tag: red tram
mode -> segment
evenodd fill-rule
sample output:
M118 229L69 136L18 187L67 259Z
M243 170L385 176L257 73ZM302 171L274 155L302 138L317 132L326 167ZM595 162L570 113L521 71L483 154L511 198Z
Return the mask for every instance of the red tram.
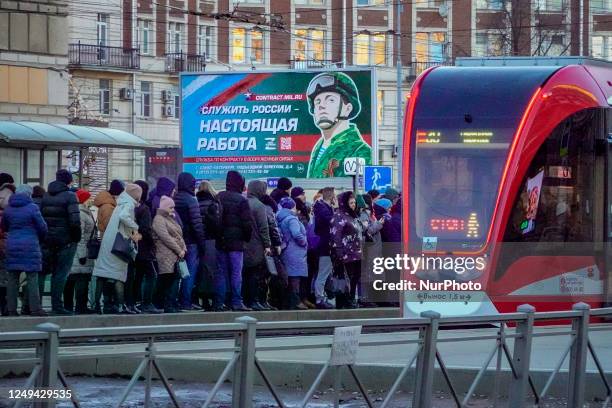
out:
M485 267L457 270L437 269L421 270L408 279L480 283L483 289L468 296L450 292L442 301L422 290L404 291L404 315L413 315L428 309L438 310L445 315L479 314L515 311L518 304L531 303L539 311L566 309L579 300L598 308L612 295L612 63L580 57L556 58L525 58L457 59L457 66L430 68L414 82L406 113L403 152L403 243L408 253L426 257L479 258Z

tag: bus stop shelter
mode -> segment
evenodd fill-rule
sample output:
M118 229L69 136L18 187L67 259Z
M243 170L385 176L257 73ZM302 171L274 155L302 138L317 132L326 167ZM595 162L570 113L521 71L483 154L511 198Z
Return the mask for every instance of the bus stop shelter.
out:
M45 186L54 179L56 170L62 167L62 150L69 150L78 151L78 162L72 164L81 186L83 179L83 164L84 156L93 149L135 149L142 150L152 146L142 138L131 133L120 130L102 127L80 126L64 124L53 124L29 121L0 121L0 172L9 172L15 179L16 183L39 184Z

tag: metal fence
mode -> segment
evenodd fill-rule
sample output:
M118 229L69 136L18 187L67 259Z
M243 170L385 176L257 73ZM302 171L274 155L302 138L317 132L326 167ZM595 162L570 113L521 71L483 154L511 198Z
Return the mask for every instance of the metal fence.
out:
M129 48L108 46L104 45L88 44L82 44L79 42L77 43L69 44L69 63L72 65L87 65L91 66L93 65L131 69L138 69L140 66L140 57L138 48Z
M0 360L0 364L34 364L31 373L22 389L37 387L56 389L61 386L72 391L71 401L74 407L82 406L78 398L78 390L73 389L61 369L61 361L79 356L59 355L59 347L96 338L96 344L128 338L146 344L142 351L120 351L105 353L105 357L127 357L140 359L140 363L116 404L120 408L142 375L145 379L144 406L150 408L153 371L157 374L176 408L182 406L157 360L160 354L193 353L193 348L159 352L156 345L172 336L182 335L200 338L235 338L232 346L198 349L198 353L233 353L203 404L203 408L210 406L224 382L232 381L232 407L251 407L253 402L253 386L256 372L281 408L286 406L258 357L258 352L312 348L332 348L331 342L326 338L319 342L310 342L306 345L279 345L256 346L256 337L279 336L289 333L327 333L338 327L361 325L366 332L415 332L414 338L408 339L390 336L389 340L360 342L358 347L378 347L390 345L415 345L417 351L408 359L394 382L390 384L386 396L377 407L387 407L392 402L401 383L410 371L414 369L413 407L431 407L436 366L451 392L452 397L458 407L468 406L471 397L487 371L493 372L496 379L495 392L499 392L502 361L506 360L511 372L508 388L508 407L540 406L565 360L569 357L567 407L583 407L585 402L586 362L590 355L594 362L605 390L601 406L606 407L610 404L612 392L601 363L589 338L589 332L612 330L608 324L589 326L590 318L612 318L612 308L594 309L583 303L577 303L571 311L537 313L531 305L520 306L516 313L486 316L448 317L443 318L435 312L424 312L419 319L384 319L269 322L259 322L249 317L240 317L233 323L59 330L57 325L47 323L36 326L36 331L0 333L0 346L35 346L36 354L31 358L17 358ZM459 342L490 340L492 344L484 363L462 399L438 347L443 342ZM545 336L568 336L568 344L544 386L538 390L529 372L533 338ZM326 363L298 406L306 407L324 378L334 367ZM494 324L495 331L490 334L467 334L448 331L449 336L438 336L441 329L481 327ZM353 366L349 364L348 369L369 408L375 406ZM539 322L565 322L548 331L534 331L534 325ZM35 408L56 406L53 400L34 403ZM496 356L495 370L487 369ZM25 400L18 400L13 407L21 407ZM514 339L513 350L508 345L507 339Z

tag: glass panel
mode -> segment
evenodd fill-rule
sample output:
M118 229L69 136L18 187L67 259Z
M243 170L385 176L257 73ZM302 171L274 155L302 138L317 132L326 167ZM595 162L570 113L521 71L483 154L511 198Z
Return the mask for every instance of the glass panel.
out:
M421 65L429 60L428 49L428 33L416 33L416 61L418 65Z
M244 63L246 60L245 45L246 47L245 40L246 32L244 28L233 28L232 31L232 62L237 63Z
M386 37L384 34L372 35L373 45L373 61L374 65L384 65L386 62Z
M27 149L27 158L26 179L40 179L40 160L41 154L39 150L35 150Z
M264 63L264 51L263 36L263 32L259 30L252 30L251 33L251 61L255 63Z
M12 175L14 179L16 184L20 184L22 181L22 170L21 151L20 149L4 148L0 148L0 160L2 171Z
M487 35L484 33L477 33L475 39L475 44L474 55L477 56L485 56L487 52Z
M355 65L369 65L369 35L365 34L358 34L355 38Z
M383 119L384 99L384 95L383 91L379 90L377 92L377 117L378 123L379 125L383 123Z
M58 169L58 158L59 152L52 150L45 150L43 160L44 158L43 169L43 181L42 185L45 189L49 183L55 180L55 174Z
M295 53L294 58L297 60L307 60L307 30L303 29L298 29L300 30L296 30L295 47Z
M311 49L312 57L317 60L321 61L325 59L325 50L324 35L324 31L320 30L311 30L311 45L312 43Z
M430 47L429 51L430 55L430 61L435 62L444 62L444 51L445 33L440 32L430 33Z

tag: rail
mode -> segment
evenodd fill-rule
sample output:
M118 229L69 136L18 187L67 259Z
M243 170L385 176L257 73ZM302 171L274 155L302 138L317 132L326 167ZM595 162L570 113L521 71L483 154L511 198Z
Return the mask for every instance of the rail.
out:
M176 74L182 72L193 72L204 71L206 66L206 59L205 55L191 54L180 52L176 53L169 53L165 54L166 63L165 64L166 72Z
M135 48L114 47L110 46L91 44L82 44L80 42L69 44L69 64L76 66L96 66L111 67L129 69L140 69L140 59L139 50Z
M487 370L495 373L494 391L496 402L501 386L502 361L509 366L508 407L526 407L530 398L535 406L540 406L564 363L569 357L567 406L572 407L584 407L587 358L592 358L605 391L601 407L610 406L612 390L603 367L589 336L589 332L612 331L612 326L605 325L589 326L590 318L612 318L612 308L592 309L584 303L577 303L571 311L539 313L530 305L520 305L516 313L482 316L441 318L436 312L424 312L419 319L365 319L283 322L260 322L250 317L238 317L234 323L129 327L60 330L60 326L50 323L39 324L34 331L0 333L0 345L4 347L34 347L35 355L1 360L0 365L14 363L33 364L33 368L22 389L37 387L56 389L61 386L72 391L71 401L74 408L83 406L61 369L61 361L86 357L81 353L59 354L60 345L96 338L96 345L128 336L132 339L141 339L143 350L119 351L106 356L140 358L140 363L116 403L120 408L142 375L145 379L144 407L153 407L151 394L153 371L159 377L174 406L181 407L181 403L174 392L156 357L163 355L194 353L193 349L158 350L157 345L178 334L206 339L233 338L233 344L199 347L197 353L231 353L231 357L203 403L202 408L210 407L224 382L230 380L232 384L232 407L252 407L255 372L260 375L279 407L287 406L266 371L265 364L258 357L258 353L273 350L318 349L333 348L332 342L327 337L299 345L256 345L256 338L297 331L313 331L331 334L335 329L350 326L361 326L363 331L369 333L395 331L407 336L391 336L390 340L360 341L358 347L379 347L385 345L414 345L416 351L406 358L399 374L388 390L379 408L388 407L396 396L396 392L410 371L414 370L413 407L431 407L436 365L457 407L466 407ZM493 340L492 344L480 369L463 397L453 381L438 344L470 341ZM568 336L568 342L544 386L538 389L530 373L533 339L548 336ZM332 371L337 385L340 385L340 369L327 362L323 367L298 406L306 407L325 376ZM493 324L495 333L462 335L446 329L480 327L484 324ZM348 369L368 407L375 406L352 364L347 364ZM568 321L569 325L542 332L534 331L534 324L552 320ZM55 407L55 401L48 400L34 403L34 408ZM18 400L13 407L21 407L24 400ZM495 370L488 370L495 358ZM508 343L509 339L513 340L512 351Z

